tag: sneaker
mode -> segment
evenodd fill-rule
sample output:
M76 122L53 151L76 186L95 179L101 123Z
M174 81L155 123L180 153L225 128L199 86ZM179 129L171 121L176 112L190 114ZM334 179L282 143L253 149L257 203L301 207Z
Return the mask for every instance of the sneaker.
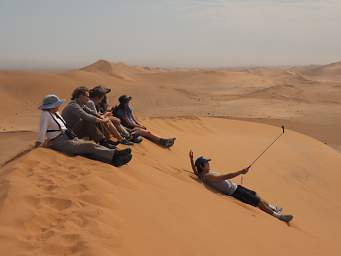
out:
M119 144L121 143L118 141L113 141L109 139L106 141L110 144L117 146Z
M115 150L114 155L115 157L115 155L117 156L121 156L129 154L131 154L131 149L129 148L125 148L127 149L121 149L123 150L117 149Z
M173 146L175 141L175 138L171 138L173 139L160 139L160 146L164 147L165 148L169 148Z
M137 134L135 134L135 136L134 134L130 140L132 142L137 144L142 142L144 140Z
M283 221L287 223L289 223L293 218L293 216L291 215L281 215L279 218L279 220Z
M112 149L116 149L116 146L110 143L106 140L103 140L99 142L99 144L107 148Z
M126 164L131 161L132 157L132 155L130 154L120 155L114 154L113 160L112 161L112 165L116 167L119 167L125 164Z
M120 141L119 142L120 144L127 145L129 146L134 144L134 143L124 138L125 139L123 139Z
M168 147L172 147L174 145L176 138L172 138L167 140L167 145Z

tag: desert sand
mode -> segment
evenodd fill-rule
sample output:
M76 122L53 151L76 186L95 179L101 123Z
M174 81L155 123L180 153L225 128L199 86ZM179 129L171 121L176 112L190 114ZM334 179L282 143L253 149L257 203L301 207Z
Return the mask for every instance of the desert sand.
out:
M341 204L337 197L340 192L341 141L340 137L341 63L320 66L277 68L191 69L167 69L131 66L102 60L81 69L60 72L22 71L0 71L0 131L0 162L0 255L223 255L228 254L251 255L339 255L341 248L339 241L341 233ZM52 150L42 148L26 151L33 144L39 118L37 107L45 93L55 93L67 100L73 88L79 85L93 86L101 84L112 89L109 101L115 104L117 96L125 93L133 96L133 103L138 115L149 128L163 136L177 136L176 146L167 151L147 141L132 147L134 158L127 166L117 168L80 157L68 157ZM213 159L212 168L223 173L244 168L282 131L277 126L284 124L287 128L286 133L252 168L244 179L244 185L256 190L266 199L283 207L285 212L295 214L295 219L289 226L254 208L240 203L232 198L220 195L206 188L190 171L188 152L191 147L197 155L205 155Z

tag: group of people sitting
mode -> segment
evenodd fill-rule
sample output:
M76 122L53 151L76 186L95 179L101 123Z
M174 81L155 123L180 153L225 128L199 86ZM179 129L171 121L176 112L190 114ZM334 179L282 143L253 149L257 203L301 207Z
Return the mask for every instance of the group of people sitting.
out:
M128 163L132 158L132 153L130 148L120 149L116 148L118 144L131 145L135 143L139 143L145 138L165 148L169 148L173 146L175 142L175 138L162 138L152 133L135 118L130 104L132 97L125 95L119 97L119 104L112 108L109 108L106 95L112 90L101 86L97 86L91 89L83 86L75 89L72 94L70 102L63 108L61 115L59 112L60 106L65 102L57 96L52 94L45 96L42 103L38 109L42 110L40 121L40 126L38 138L35 146L38 147L44 145L50 148L64 153L68 155L79 155L96 160L112 164L117 167Z
M90 90L85 87L79 87L74 90L72 94L71 100L64 108L60 115L59 108L65 102L54 95L49 95L45 96L42 103L39 108L42 110L40 122L40 129L37 141L35 146L38 147L44 145L50 148L64 153L68 155L80 155L92 159L108 163L117 167L128 163L132 158L131 148L119 149L115 146L119 144L132 145L135 143L141 143L143 137L165 148L173 147L176 138L171 138L167 139L158 137L137 121L134 115L130 103L133 98L126 95L119 96L119 104L112 108L109 108L106 95L110 93L110 89L100 86L96 86ZM232 196L242 202L256 207L280 220L288 223L293 219L293 215L282 215L282 208L270 204L258 196L254 191L232 182L230 179L247 173L250 167L238 171L223 175L217 173L210 170L209 159L202 157L198 157L194 163L193 154L191 150L189 154L192 169L195 175L208 186L225 195Z

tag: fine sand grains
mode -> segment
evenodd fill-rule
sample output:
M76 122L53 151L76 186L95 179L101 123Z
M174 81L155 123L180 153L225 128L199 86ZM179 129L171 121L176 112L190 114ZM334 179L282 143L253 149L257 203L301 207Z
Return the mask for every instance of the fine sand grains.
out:
M340 193L340 174L337 167L341 164L339 153L316 140L289 130L252 168L244 180L244 185L255 190L264 198L283 207L285 212L295 214L295 219L289 226L252 207L207 189L191 172L187 153L191 147L196 155L204 155L213 159L211 168L224 173L241 169L246 166L281 132L281 128L253 123L213 118L170 118L166 119L148 119L144 123L161 136L177 136L176 145L170 149L163 149L147 141L132 147L134 159L129 165L119 168L80 157L69 157L48 149L36 149L2 168L0 175L0 255L12 256L23 255L155 255L222 255L227 253L242 255L338 255L341 248L339 242L340 233L341 203L332 196ZM241 181L236 177L235 182Z

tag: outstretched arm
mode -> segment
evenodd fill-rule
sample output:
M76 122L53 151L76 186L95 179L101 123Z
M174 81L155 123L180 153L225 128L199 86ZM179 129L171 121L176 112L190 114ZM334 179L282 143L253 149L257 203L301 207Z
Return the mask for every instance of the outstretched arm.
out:
M228 173L230 174L221 175L217 175L207 174L205 177L211 181L221 181L231 179L243 174L245 174L249 171L250 167L249 165L248 167L236 172Z
M193 154L192 150L190 150L189 155L191 166L193 171L196 176L199 176L195 165L194 162L193 158Z

